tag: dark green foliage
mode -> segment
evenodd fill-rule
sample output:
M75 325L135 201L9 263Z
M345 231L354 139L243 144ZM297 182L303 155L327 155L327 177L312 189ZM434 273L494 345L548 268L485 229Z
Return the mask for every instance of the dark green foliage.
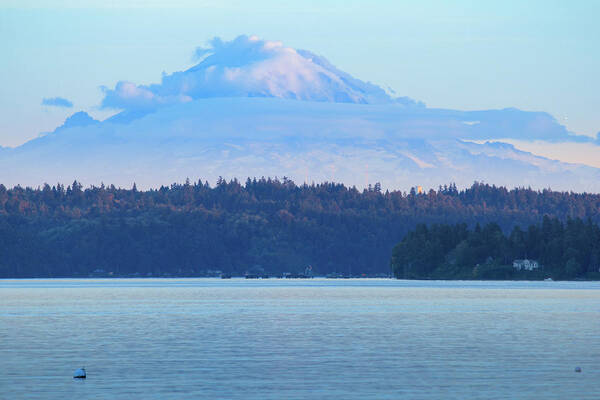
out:
M554 279L600 279L599 255L600 251L600 227L589 219L585 222L579 218L568 218L565 224L558 219L545 216L540 224L531 225L526 232L516 225L509 235L505 235L497 223L490 223L481 228L478 223L473 230L468 231L465 224L453 225L434 225L428 228L424 225L419 225L394 247L392 252L391 267L396 278L447 279L540 279L550 277ZM533 259L539 262L540 268L530 271L516 270L512 264L515 259Z
M591 241L589 234L581 235L576 217L600 221L600 195L517 189L512 190L478 183L460 192L453 184L424 194L381 191L380 184L363 191L332 183L296 186L291 180L263 179L248 179L245 184L221 179L214 188L203 182L179 184L148 191L101 186L84 189L77 181L67 187L46 185L37 189L17 187L8 190L0 184L0 277L88 276L92 271L100 269L120 276L138 274L196 276L213 269L237 275L253 269L272 274L284 272L302 272L307 265L312 265L316 274L338 273L346 275L389 273L389 255L394 245L419 224L428 224L419 228L419 235L426 237L430 231L440 230L423 248L414 250L416 260L406 272L409 277L436 277L436 265L468 237L467 228L494 221L499 225L482 228L482 237L454 256L458 263L470 263L493 250L493 257L500 257L505 250L491 246L498 238L500 228L505 231L516 225L523 227L542 222L540 226L513 232L503 243L522 255L529 250L555 258L568 251L570 271L597 271L600 260L600 252L589 254L581 251L577 244ZM557 243L556 230L571 232ZM478 273L487 276L493 273L483 268ZM560 220L541 220L545 214ZM463 274L454 262L457 278ZM459 226L438 225L465 222ZM563 241L573 249L564 250ZM563 226L560 222L574 218ZM542 242L537 238L552 237Z

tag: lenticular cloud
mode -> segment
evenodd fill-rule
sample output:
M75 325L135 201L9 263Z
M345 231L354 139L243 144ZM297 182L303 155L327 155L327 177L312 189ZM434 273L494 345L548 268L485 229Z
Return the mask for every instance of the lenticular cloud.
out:
M161 106L204 98L219 97L269 97L309 101L368 104L401 103L408 105L418 104L407 98L395 99L391 97L381 88L373 84L359 80L337 69L325 59L310 52L286 47L280 42L262 40L254 36L240 36L231 41L224 41L218 38L213 39L208 47L196 49L196 56L201 60L197 65L187 70L165 75L160 84L140 85L124 81L118 82L114 89L104 88L105 96L102 102L102 107L132 111L157 108Z

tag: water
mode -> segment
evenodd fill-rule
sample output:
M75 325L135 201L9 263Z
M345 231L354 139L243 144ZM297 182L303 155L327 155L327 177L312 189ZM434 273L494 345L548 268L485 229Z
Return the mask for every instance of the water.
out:
M193 398L226 399L597 399L600 392L600 283L585 282L454 282L375 280L112 279L58 280L0 280L0 399L186 399ZM89 379L82 381L71 379L74 369L85 365ZM583 373L573 372L578 365Z

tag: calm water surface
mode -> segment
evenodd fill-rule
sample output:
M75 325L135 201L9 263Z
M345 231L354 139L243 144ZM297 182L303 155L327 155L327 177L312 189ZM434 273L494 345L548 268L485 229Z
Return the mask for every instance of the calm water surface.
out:
M295 399L596 399L600 398L600 284L587 282L455 282L376 280L111 279L59 280L0 280L0 398L7 399ZM89 378L83 382L72 379L72 371L85 364ZM581 366L583 373L574 373L574 367Z

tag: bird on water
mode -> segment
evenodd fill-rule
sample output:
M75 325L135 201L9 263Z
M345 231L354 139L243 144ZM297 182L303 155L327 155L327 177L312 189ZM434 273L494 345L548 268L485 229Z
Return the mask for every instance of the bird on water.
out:
M86 372L85 367L83 367L76 370L75 371L73 375L73 378L81 379L85 379L86 377Z

